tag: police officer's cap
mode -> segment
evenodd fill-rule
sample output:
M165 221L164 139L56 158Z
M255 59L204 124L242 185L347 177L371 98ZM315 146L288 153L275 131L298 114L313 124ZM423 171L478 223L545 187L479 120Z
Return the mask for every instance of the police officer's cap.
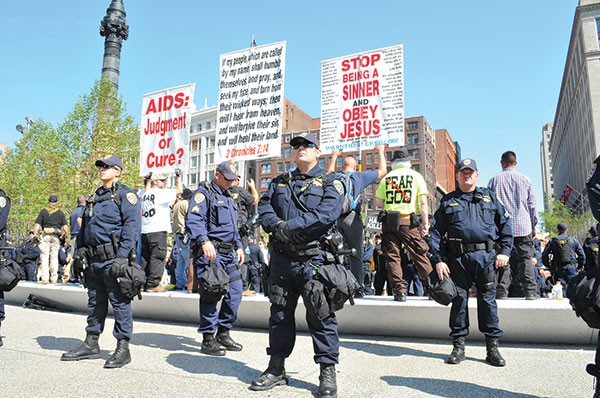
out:
M408 159L409 157L408 151L404 148L399 148L401 149L396 150L393 152L392 161L402 161Z
M566 231L568 229L568 225L564 222L560 222L557 226L557 230L562 231Z
M95 166L98 167L109 166L107 167L115 166L122 170L123 168L123 164L122 159L114 155L111 156L107 158L98 160L95 162Z
M57 195L51 195L48 200L49 203L56 203L58 202L58 198Z
M293 138L290 142L290 146L298 145L306 141L306 142L314 144L318 149L319 145L319 142L315 134L313 133L303 133Z
M216 171L220 172L224 177L225 179L229 181L233 181L238 179L237 171L234 164L228 161L223 161L217 166Z
M459 172L463 170L468 168L474 171L477 171L477 165L474 159L466 158L459 162L457 166L457 171Z

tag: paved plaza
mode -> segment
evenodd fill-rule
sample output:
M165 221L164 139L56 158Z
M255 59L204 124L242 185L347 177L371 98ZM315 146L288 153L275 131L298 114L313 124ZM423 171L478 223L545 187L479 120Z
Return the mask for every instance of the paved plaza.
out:
M152 397L161 396L184 397L313 397L318 381L318 367L312 360L312 342L306 333L299 333L294 352L287 362L286 368L291 381L289 386L278 387L265 393L247 390L251 380L265 370L268 360L264 350L269 340L267 331L262 329L234 329L231 335L244 346L243 352L228 353L226 357L209 357L200 353L201 336L197 333L195 325L136 321L131 346L133 362L122 369L104 369L102 365L114 348L115 341L111 334L113 322L110 318L100 341L102 359L63 363L58 359L63 352L77 345L84 336L85 316L79 313L66 313L28 309L7 304L7 319L2 326L4 345L0 350L0 370L3 397ZM505 398L528 397L592 397L594 380L584 372L585 365L594 358L593 345L554 345L501 343L501 351L507 361L507 367L495 368L484 362L485 343L467 341L467 361L459 365L448 365L443 363L451 349L450 340L434 340L343 334L341 338L341 364L337 367L339 397L484 397ZM553 324L548 319L548 325L539 325L540 329Z

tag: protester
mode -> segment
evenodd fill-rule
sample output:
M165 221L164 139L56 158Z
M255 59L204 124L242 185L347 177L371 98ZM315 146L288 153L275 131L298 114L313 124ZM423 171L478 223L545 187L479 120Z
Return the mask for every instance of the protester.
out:
M60 237L66 235L68 231L67 223L65 215L58 206L58 199L57 195L51 195L48 200L48 206L40 211L37 217L34 228L34 233L37 237L40 230L42 231L42 236L40 245L41 255L37 275L38 280L40 284L56 283L58 279L58 254L60 247Z

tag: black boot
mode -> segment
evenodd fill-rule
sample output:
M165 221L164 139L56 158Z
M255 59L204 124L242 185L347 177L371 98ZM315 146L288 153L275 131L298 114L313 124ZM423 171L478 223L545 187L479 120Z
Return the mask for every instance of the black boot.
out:
M261 375L252 381L250 388L251 390L260 391L268 390L276 386L288 384L288 378L284 369L285 358L277 356L271 356L268 367Z
M117 341L117 346L115 350L109 359L104 363L104 368L119 368L131 362L131 358L129 348L129 340L122 339Z
M320 383L317 392L317 398L337 398L337 391L336 374L335 365L331 364L320 364L320 374L319 379Z
M100 348L98 343L99 335L87 334L87 335L83 343L76 348L62 354L61 359L63 361L74 361L84 359L95 359L100 358Z
M212 333L203 333L203 341L201 347L201 352L204 354L214 356L226 356L226 351L216 340Z
M451 364L458 364L466 359L465 354L465 337L454 337L453 340L453 345L454 347L449 357L447 358L446 363Z
M216 337L217 342L223 346L229 351L241 351L243 347L242 345L236 342L230 337L229 333L229 329L219 327Z
M498 338L486 336L486 343L487 355L485 360L489 363L494 366L502 367L506 365L506 361L504 359L501 355L498 349Z

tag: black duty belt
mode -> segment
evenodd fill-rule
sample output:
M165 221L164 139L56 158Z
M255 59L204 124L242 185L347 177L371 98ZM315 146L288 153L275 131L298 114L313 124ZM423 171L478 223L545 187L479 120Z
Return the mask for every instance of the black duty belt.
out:
M82 250L82 254L86 256L89 262L102 262L110 260L116 258L116 254L113 247L112 243L108 243L90 247L86 247L77 250Z
M235 244L233 243L222 242L216 241L211 241L211 242L217 251L221 254L228 254L235 250Z
M483 242L463 242L462 240L458 239L449 238L447 243L448 251L453 254L461 254L479 251L484 250L490 252L494 249L495 245L494 241L490 240Z
M313 257L317 255L322 251L321 246L319 242L315 240L301 245L294 245L287 243L281 242L271 238L271 246L273 251L286 254L296 258L309 257Z

